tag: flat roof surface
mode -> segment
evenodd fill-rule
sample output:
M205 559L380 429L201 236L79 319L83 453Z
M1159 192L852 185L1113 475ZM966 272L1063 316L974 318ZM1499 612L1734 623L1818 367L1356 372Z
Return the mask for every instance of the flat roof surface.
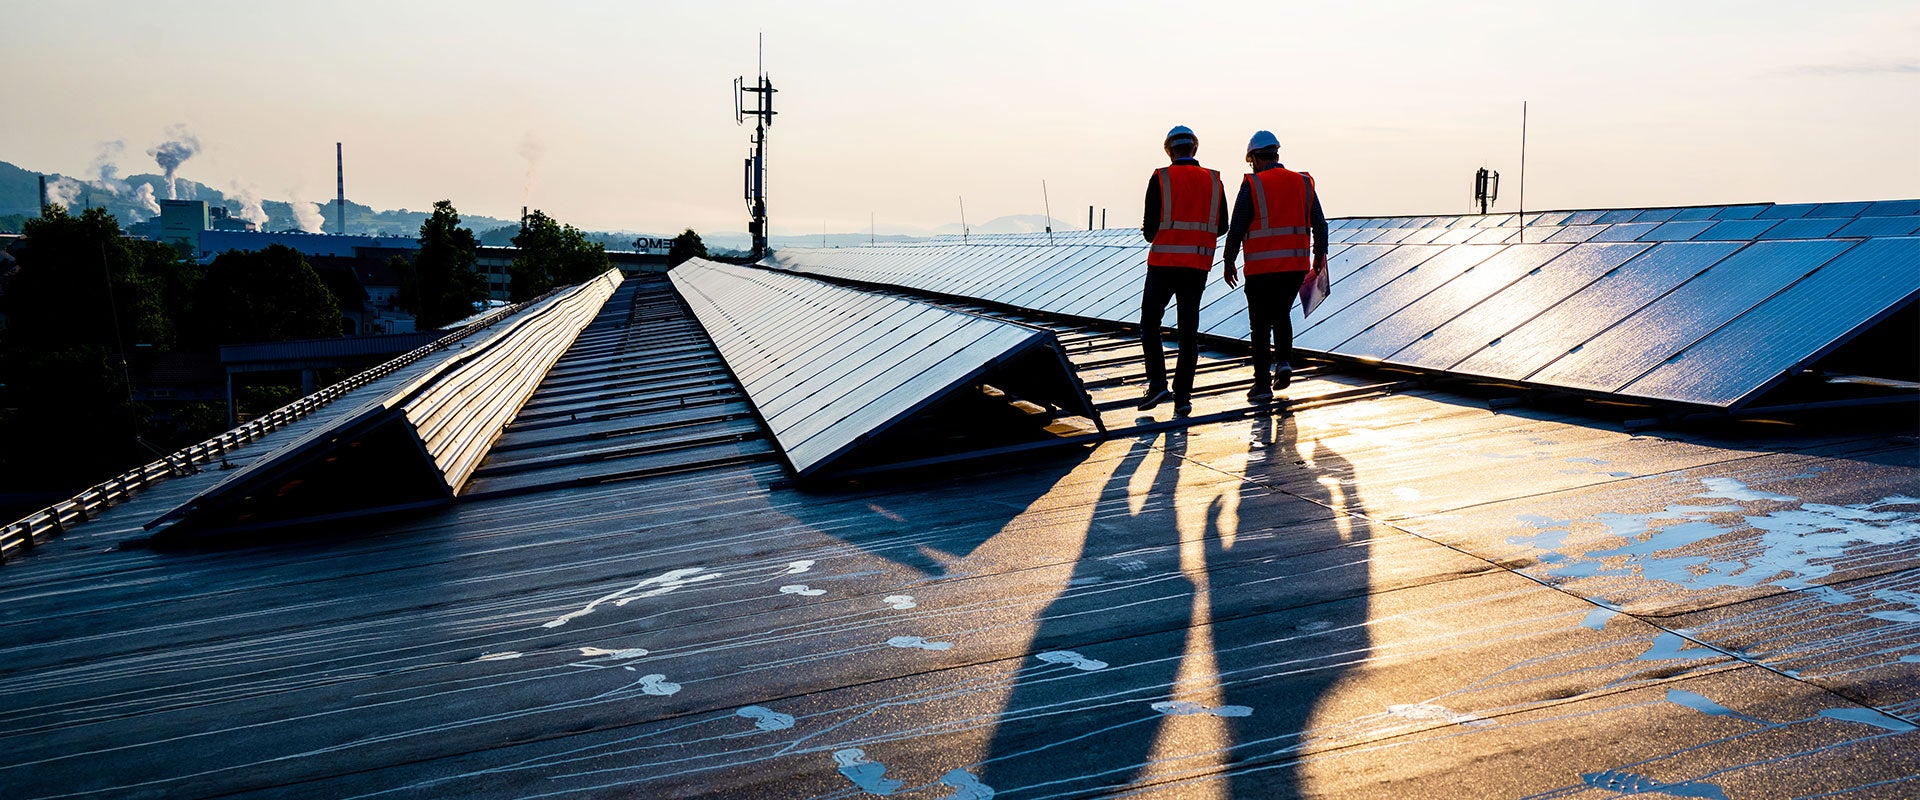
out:
M1587 410L1491 409L1479 398L1417 388L1381 397L1116 439L1086 450L910 473L830 490L795 489L769 463L707 463L696 471L490 496L417 516L345 523L318 536L220 550L162 551L136 546L145 495L0 570L0 781L10 797L1063 797L1126 794L1160 797L1605 797L1636 790L1690 797L1912 797L1920 781L1920 441L1911 408L1630 434ZM1245 405L1228 390L1195 397L1199 416ZM607 312L581 347L604 349L622 315ZM1311 376L1294 387L1309 394L1340 378ZM668 324L636 311L632 325Z

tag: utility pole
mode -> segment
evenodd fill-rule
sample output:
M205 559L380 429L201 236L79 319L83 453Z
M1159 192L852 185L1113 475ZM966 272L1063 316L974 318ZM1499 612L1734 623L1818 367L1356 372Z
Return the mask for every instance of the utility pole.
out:
M768 249L766 198L766 147L767 129L776 113L773 109L773 96L776 91L764 70L764 45L762 36L761 53L761 66L754 85L746 85L743 78L736 78L734 83L736 104L736 124L742 124L747 116L756 118L756 128L751 140L750 156L745 160L745 197L750 215L749 233L752 239L752 257L757 260L765 257ZM746 96L750 93L754 96L753 108L747 107Z

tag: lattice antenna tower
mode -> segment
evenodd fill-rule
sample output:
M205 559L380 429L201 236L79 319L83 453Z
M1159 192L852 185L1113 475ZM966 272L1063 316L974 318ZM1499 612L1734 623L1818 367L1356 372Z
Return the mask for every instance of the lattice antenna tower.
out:
M736 124L743 124L747 117L756 119L756 127L751 139L750 153L744 164L744 195L750 215L749 232L752 239L752 256L757 260L765 257L768 249L768 237L766 199L766 151L767 131L776 113L773 109L773 95L777 93L764 69L764 34L760 38L758 73L754 84L748 86L742 77L737 77L734 82ZM748 95L753 98L749 105Z

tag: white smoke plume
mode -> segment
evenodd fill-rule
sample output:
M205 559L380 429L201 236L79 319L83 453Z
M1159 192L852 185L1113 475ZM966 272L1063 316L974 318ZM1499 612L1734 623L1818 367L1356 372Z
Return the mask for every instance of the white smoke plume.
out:
M125 149L125 141L115 140L102 143L98 152L89 166L89 174L93 176L90 185L117 197L130 188L122 178L116 162Z
M264 230L269 218L263 206L263 201L258 191L252 187L236 181L230 185L228 200L236 203L241 207L234 213L238 218L255 223L259 229Z
M139 184L134 192L134 201L138 207L150 216L159 214L161 210L156 198L152 185L148 184Z
M517 152L527 162L525 179L523 187L523 205L530 205L531 188L546 151L545 143L531 131L528 131L518 145Z
M289 192L290 198L289 205L294 216L296 226L302 231L308 233L320 233L324 231L325 219L317 204L303 200L297 192Z
M202 150L201 144L195 135L182 124L175 124L165 131L169 140L149 150L148 154L154 158L163 171L163 176L167 183L168 199L177 199L176 177L179 165Z
M81 194L85 187L81 182L62 176L50 179L47 183L47 192L48 202L70 209Z

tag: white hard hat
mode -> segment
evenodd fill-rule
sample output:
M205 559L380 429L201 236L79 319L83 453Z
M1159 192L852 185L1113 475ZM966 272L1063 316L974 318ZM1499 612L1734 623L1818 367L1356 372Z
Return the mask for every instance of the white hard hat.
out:
M1267 148L1278 148L1280 144L1276 136L1269 131L1259 130L1251 138L1247 146L1248 153Z
M1168 146L1182 141L1191 142L1197 145L1197 136L1189 127L1182 125L1178 125L1169 130L1163 143Z

